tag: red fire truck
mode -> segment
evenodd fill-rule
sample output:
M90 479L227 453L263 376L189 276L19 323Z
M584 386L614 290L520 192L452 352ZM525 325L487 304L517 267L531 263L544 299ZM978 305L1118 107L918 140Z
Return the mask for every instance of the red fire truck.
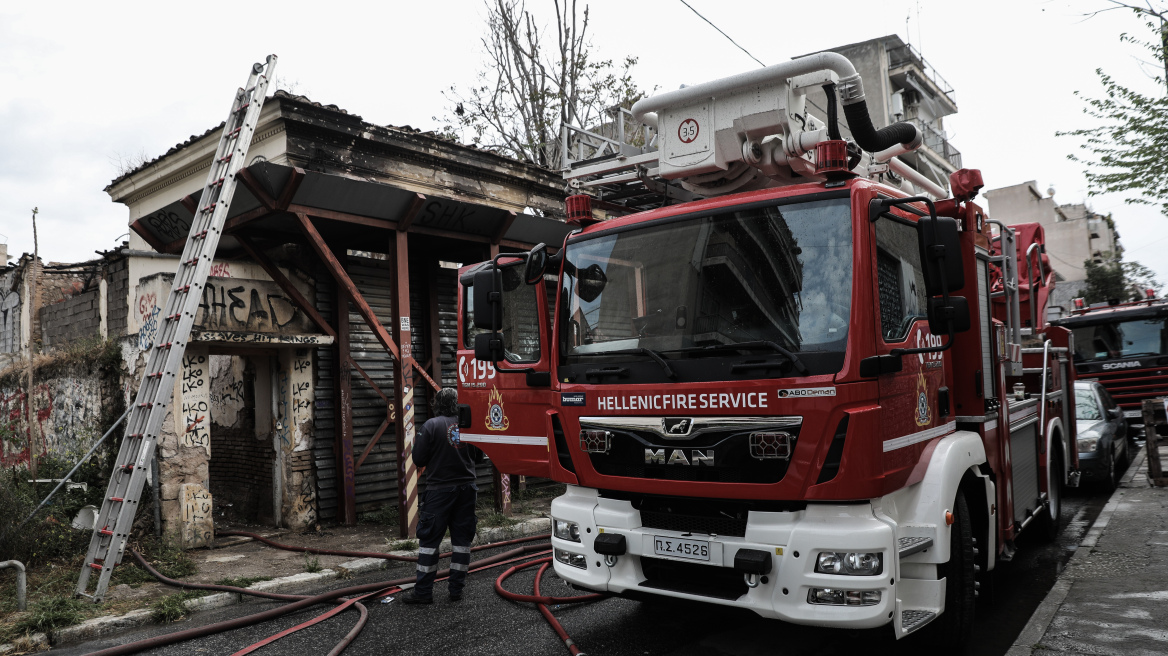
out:
M1142 404L1144 400L1168 395L1168 301L1154 298L1154 290L1148 289L1144 301L1124 303L1103 303L1087 306L1082 299L1074 299L1074 308L1068 316L1055 320L1055 324L1071 330L1074 335L1073 361L1078 377L1096 380L1105 387L1128 419L1128 436L1143 434ZM1163 417L1163 408L1157 408L1157 415Z
M962 169L952 176L953 197L896 158L921 144L920 132L908 123L875 130L867 113L860 76L844 56L825 53L642 100L605 135L565 129L564 149L585 157L567 165L569 221L577 226L553 256L542 246L461 269L459 354L462 440L479 445L502 471L566 482L567 492L552 503L555 572L579 588L640 598L666 596L748 608L763 616L801 624L854 628L890 625L901 638L934 621L954 640L968 636L981 578L1013 554L1018 534L1033 527L1052 537L1059 521L1061 492L1077 464L1066 329L1022 324L1030 293L1053 279L1019 284L1019 261L1032 247L1005 225L997 229L973 199L981 185L980 172ZM826 91L826 122L809 115L806 92L819 87ZM838 115L841 104L854 142L841 139ZM623 132L626 117L642 130L634 138ZM911 181L935 197L912 195Z

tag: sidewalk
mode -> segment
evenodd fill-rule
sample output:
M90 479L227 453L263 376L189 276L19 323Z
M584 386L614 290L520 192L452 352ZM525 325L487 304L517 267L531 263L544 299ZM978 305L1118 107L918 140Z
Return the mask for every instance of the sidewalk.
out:
M1142 450L1057 581L1019 636L1006 656L1026 656L1055 653L1129 656L1168 654L1168 488L1154 488L1148 483L1146 453ZM1168 447L1160 446L1161 462L1168 462Z

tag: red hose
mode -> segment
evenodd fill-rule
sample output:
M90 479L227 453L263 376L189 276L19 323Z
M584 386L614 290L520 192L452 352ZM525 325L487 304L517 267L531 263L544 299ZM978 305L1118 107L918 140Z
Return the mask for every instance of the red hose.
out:
M241 536L248 537L273 547L289 551L304 552L321 555L329 555L359 558L364 557L410 562L417 562L417 556L403 556L378 552L367 552L321 549L284 544L275 542L257 534L241 531L218 531L217 536ZM471 548L472 552L481 550L546 539L550 538L550 534L542 534L475 546ZM439 558L447 558L451 556L450 552L439 554Z
M497 578L495 584L495 589L498 594L509 600L535 603L547 622L560 638L573 656L585 656L570 637L562 626L546 606L550 604L562 604L588 602L602 599L608 596L603 594L591 594L569 597L548 597L541 594L540 585L542 576L551 563L551 557L545 557L510 567ZM538 564L542 565L535 575L534 588L535 595L523 595L504 590L502 582L516 572Z
M204 636L244 627L280 617L311 606L346 596L373 592L416 581L416 575L411 577L338 589L302 599L277 608L230 620L219 622L112 647L92 653L88 656L118 656L164 646ZM477 561L480 566L504 561L519 555L545 549L547 545L527 545ZM250 593L257 592L235 587L231 592ZM449 576L450 569L438 571L440 577ZM181 586L194 588L203 584L187 584L179 582Z

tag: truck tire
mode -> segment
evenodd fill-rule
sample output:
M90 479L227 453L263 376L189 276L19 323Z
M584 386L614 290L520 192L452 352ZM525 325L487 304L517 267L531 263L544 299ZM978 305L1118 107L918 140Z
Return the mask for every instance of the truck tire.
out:
M1109 449L1104 460L1100 485L1103 490L1108 493L1114 492L1118 485L1120 475L1117 471L1117 464L1111 450Z
M972 517L963 493L958 492L953 511L954 521L951 527L950 552L948 562L938 568L938 573L946 579L945 608L943 614L929 626L931 642L946 649L947 653L960 653L971 637L974 624L976 593L976 581L973 526Z
M1051 459L1048 465L1049 489L1047 507L1039 510L1039 516L1034 519L1036 536L1045 542L1052 542L1058 537L1061 519L1063 488L1063 456L1061 450L1054 448L1051 453Z

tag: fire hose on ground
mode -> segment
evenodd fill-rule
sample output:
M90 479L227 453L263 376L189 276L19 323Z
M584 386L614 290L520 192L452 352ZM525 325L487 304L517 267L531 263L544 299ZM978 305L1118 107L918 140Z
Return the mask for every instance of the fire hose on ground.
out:
M360 602L367 599L384 597L411 587L417 577L411 577L342 588L316 595L289 595L224 585L188 583L166 577L156 570L136 551L131 550L132 557L162 584L188 589L236 593L289 603L283 606L233 619L142 640L94 652L89 656L109 656L129 654L249 626L277 618L322 603L336 603L334 608L303 623L280 632L237 652L232 656L244 656L290 634L328 619L350 608L359 612L358 622L330 652L329 656L339 655L349 646L367 623L368 611ZM523 546L473 562L469 571L474 572L511 564L495 581L495 591L509 601L535 603L543 616L573 656L585 656L549 610L548 605L595 601L607 597L600 594L565 597L542 596L540 589L541 577L552 561L546 544ZM233 535L249 537L275 548L324 555L379 558L385 560L416 562L416 557L382 553L321 549L282 544L252 533L237 531L223 531L218 534L225 536ZM502 582L514 573L535 565L542 565L535 575L534 595L523 595L504 590ZM550 535L544 534L472 547L472 552L547 539ZM437 581L449 578L450 569L437 571ZM449 557L451 553L443 553L440 557Z

